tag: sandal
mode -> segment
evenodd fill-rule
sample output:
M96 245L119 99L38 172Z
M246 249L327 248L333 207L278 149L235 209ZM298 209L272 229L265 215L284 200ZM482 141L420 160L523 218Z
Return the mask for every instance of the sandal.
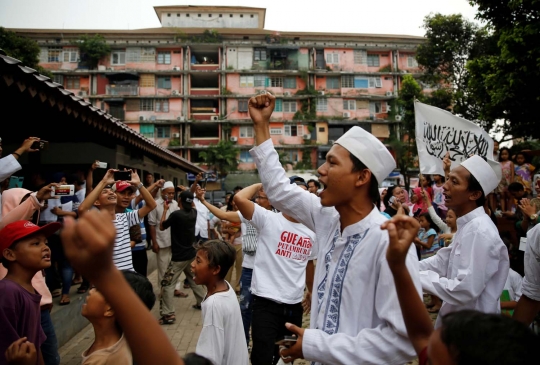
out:
M174 294L175 297L186 298L190 295L188 294L178 290L176 290L175 289Z
M202 310L202 309L201 305L198 305L196 304L192 306L192 308L198 310Z
M59 305L62 306L69 305L70 303L70 299L69 297L65 298L64 297L60 299Z
M79 294L83 294L87 292L88 291L88 287L86 286L81 285L78 289L77 292Z
M175 323L176 319L174 314L172 315L162 316L159 320L159 324L162 325L170 325Z
M54 290L53 290L51 294L52 294L52 298L60 297L62 293L61 294L61 289L56 289Z

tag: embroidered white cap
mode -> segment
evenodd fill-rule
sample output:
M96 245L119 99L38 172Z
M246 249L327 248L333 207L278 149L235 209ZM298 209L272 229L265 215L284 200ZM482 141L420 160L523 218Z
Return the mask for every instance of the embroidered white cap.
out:
M166 181L168 182L165 182L162 188L162 189L173 188L174 188L174 184L170 181Z
M461 163L461 166L465 167L476 179L479 183L485 195L487 195L497 187L502 177L502 173L500 165L497 161L485 160L481 157L477 155L474 155Z
M334 144L338 144L346 149L357 158L370 170L380 184L396 167L396 163L393 157L383 143L370 133L358 126L354 126L337 140Z

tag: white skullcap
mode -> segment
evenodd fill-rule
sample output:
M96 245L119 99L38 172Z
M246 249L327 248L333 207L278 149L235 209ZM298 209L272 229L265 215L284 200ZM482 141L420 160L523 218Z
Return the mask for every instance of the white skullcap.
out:
M474 155L461 163L461 166L465 167L476 179L479 183L483 191L486 196L494 190L498 185L502 177L502 173L500 165L498 162L487 160L487 161L478 155Z
M370 133L358 126L354 126L338 139L335 143L340 145L346 149L357 158L370 170L380 184L396 167L396 163L393 157L383 143Z
M174 186L172 182L170 181L166 181L168 182L165 182L162 188L162 189L173 188L174 188Z

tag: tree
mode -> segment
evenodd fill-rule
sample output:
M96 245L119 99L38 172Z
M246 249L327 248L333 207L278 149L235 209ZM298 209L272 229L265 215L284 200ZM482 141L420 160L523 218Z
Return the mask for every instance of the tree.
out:
M200 152L200 156L208 166L212 168L219 173L222 178L226 176L231 171L236 169L238 164L237 156L240 151L231 141L220 140L217 144L211 145L204 151Z
M51 78L54 76L51 73L39 65L39 57L41 50L37 42L31 39L17 35L17 34L2 27L0 27L0 48L4 50L8 56L12 57L21 61L23 65L37 70L38 72Z
M479 117L486 121L489 128L497 119L502 119L504 123L502 130L503 134L522 137L540 138L540 130L537 126L538 112L540 104L540 99L537 87L540 81L540 43L537 38L540 33L540 0L469 0L470 4L478 7L477 18L487 22L488 26L492 31L496 47L495 51L478 57L469 63L468 68L471 75L469 86L472 94L480 106Z
M111 47L106 43L105 39L102 35L96 34L92 36L86 35L82 35L77 42L80 52L81 57L81 61L85 62L90 69L95 69L102 58L111 53Z

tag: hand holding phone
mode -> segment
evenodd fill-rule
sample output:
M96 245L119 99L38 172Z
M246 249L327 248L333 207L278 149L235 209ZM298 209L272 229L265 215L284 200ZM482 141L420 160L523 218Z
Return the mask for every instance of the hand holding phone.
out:
M114 174L114 180L117 181L131 181L131 171L115 171Z
M279 346L284 346L289 347L293 345L297 342L298 338L295 336L284 336L284 338L283 339L276 342L275 344Z
M99 168L106 169L108 164L105 162L96 161L97 168Z
M31 149L36 150L43 150L48 148L49 142L44 140L40 140L38 141L34 141L32 144Z

